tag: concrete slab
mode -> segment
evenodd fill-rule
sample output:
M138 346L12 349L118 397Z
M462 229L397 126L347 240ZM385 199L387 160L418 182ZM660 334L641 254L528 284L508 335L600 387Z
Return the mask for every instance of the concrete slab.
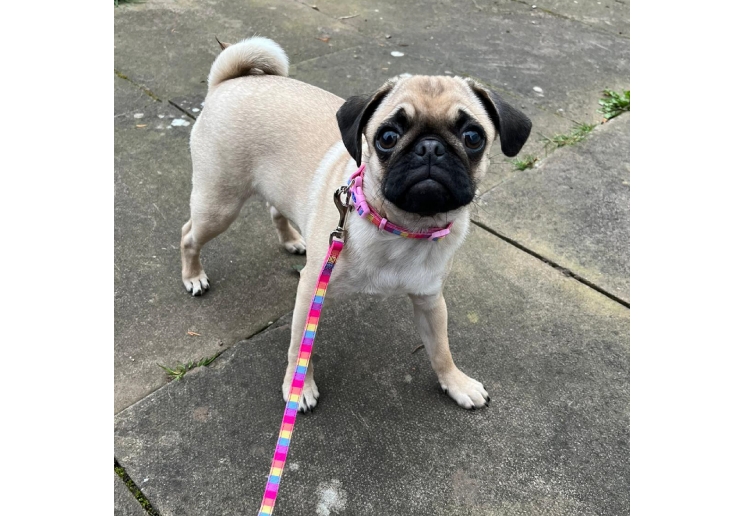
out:
M630 37L630 0L608 0L600 1L594 0L586 1L544 0L529 2L531 6L535 5L537 9L564 16L580 21L619 36Z
M510 2L465 2L458 0L441 0L434 3L426 0L407 0L400 2L333 2L329 0L317 0L320 12L336 17L357 13L361 16L344 20L365 34L385 41L410 56L424 56L454 70L468 73L496 87L531 100L534 105L552 113L558 112L578 122L598 121L597 103L604 89L629 89L630 40L567 17L532 8L530 3Z
M119 411L166 383L167 378L158 364L170 366L210 356L259 330L292 308L298 276L292 266L304 263L304 257L288 255L277 241L267 209L260 200L249 201L242 214L227 232L208 244L203 253L205 267L214 288L203 298L191 298L180 281L180 228L188 220L191 170L188 140L193 121L168 104L156 101L131 83L117 77L115 81L115 358L115 412ZM175 119L190 125L172 126ZM200 334L191 337L189 331Z
M412 352L421 342L413 327L410 305L406 299L371 300L364 297L332 303L325 311L317 343L316 377L322 395L314 414L299 418L275 514L367 514L498 515L507 514L616 515L629 514L629 310L475 226L457 259L445 293L448 300L451 346L458 366L490 387L491 408L465 412L440 392L424 351ZM208 368L200 368L120 413L115 419L115 454L135 481L150 478L142 490L162 515L249 514L257 511L284 406L279 393L290 330L287 317L270 330L231 349Z
M314 0L313 3L321 13L342 21L346 24L354 27L362 33L377 39L385 39L395 45L404 46L411 46L413 42L424 43L434 34L445 32L456 16L488 16L494 14L505 14L525 11L525 5L511 0L492 0L488 2L458 2L451 0L402 0L390 1L380 0L368 2L357 0L348 0L344 2L336 2L332 0ZM436 37L430 39L435 42Z
M146 512L137 500L132 494L119 476L114 474L115 481L114 496L114 516L147 516Z
M115 11L115 68L135 82L146 86L164 99L206 93L206 80L210 66L219 52L215 37L227 42L233 42L256 34L274 39L282 45L292 62L299 62L343 49L360 43L362 38L357 31L300 3L280 0L262 0L247 2L232 2L228 0L217 0L206 3L189 0L151 0L143 3L121 4Z
M585 141L573 147L561 148L538 164L537 168L512 175L494 189L482 196L474 218L480 222L577 274L624 300L630 302L629 200L630 196L630 115L626 114L596 128Z

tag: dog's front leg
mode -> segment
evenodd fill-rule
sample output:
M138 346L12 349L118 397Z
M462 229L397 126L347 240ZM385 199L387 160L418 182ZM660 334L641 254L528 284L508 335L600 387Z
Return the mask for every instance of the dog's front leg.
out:
M315 285L320 267L310 267L309 261L302 270L293 314L290 346L288 352L288 364L282 388L284 400L288 400L290 389L294 374L307 316L311 305L315 290ZM315 382L312 359L308 364L303 391L299 404L299 412L305 412L316 407L319 396L319 392Z
M444 298L441 292L435 295L424 296L414 295L409 296L413 303L415 321L434 370L438 377L441 387L463 408L471 409L486 406L490 400L488 394L481 383L469 377L459 370L454 363L449 347L447 331L447 310Z

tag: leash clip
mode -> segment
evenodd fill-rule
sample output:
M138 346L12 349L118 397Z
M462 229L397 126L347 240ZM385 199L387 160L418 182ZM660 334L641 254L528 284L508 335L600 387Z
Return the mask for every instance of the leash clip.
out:
M339 221L336 229L330 234L329 241L329 245L333 243L334 237L344 243L345 239L345 226L346 218L350 204L350 198L351 194L348 185L344 185L338 188L334 194L334 202L339 212Z

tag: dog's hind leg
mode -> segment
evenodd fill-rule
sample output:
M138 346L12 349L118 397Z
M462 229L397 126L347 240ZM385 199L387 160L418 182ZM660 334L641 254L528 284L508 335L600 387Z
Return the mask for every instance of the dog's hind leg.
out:
M276 229L278 236L280 242L288 252L295 254L305 254L306 250L306 245L304 239L296 229L291 226L287 218L282 215L274 206L270 206L271 217Z
M187 290L194 296L200 296L209 289L209 282L200 260L200 253L203 246L209 241L225 231L237 217L246 199L234 197L230 199L221 198L219 204L200 202L192 197L191 218L182 228L181 248L182 266L182 281Z

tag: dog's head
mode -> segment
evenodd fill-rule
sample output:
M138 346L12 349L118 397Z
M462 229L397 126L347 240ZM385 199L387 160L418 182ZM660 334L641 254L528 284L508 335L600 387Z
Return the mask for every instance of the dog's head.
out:
M351 97L338 110L337 119L344 144L359 166L363 159L367 164L367 177L371 176L386 200L405 212L428 216L449 212L469 204L474 199L477 182L487 171L489 150L498 135L503 153L511 157L518 153L530 134L531 122L524 114L509 105L498 95L472 80L458 77L403 76L389 81L372 95Z

